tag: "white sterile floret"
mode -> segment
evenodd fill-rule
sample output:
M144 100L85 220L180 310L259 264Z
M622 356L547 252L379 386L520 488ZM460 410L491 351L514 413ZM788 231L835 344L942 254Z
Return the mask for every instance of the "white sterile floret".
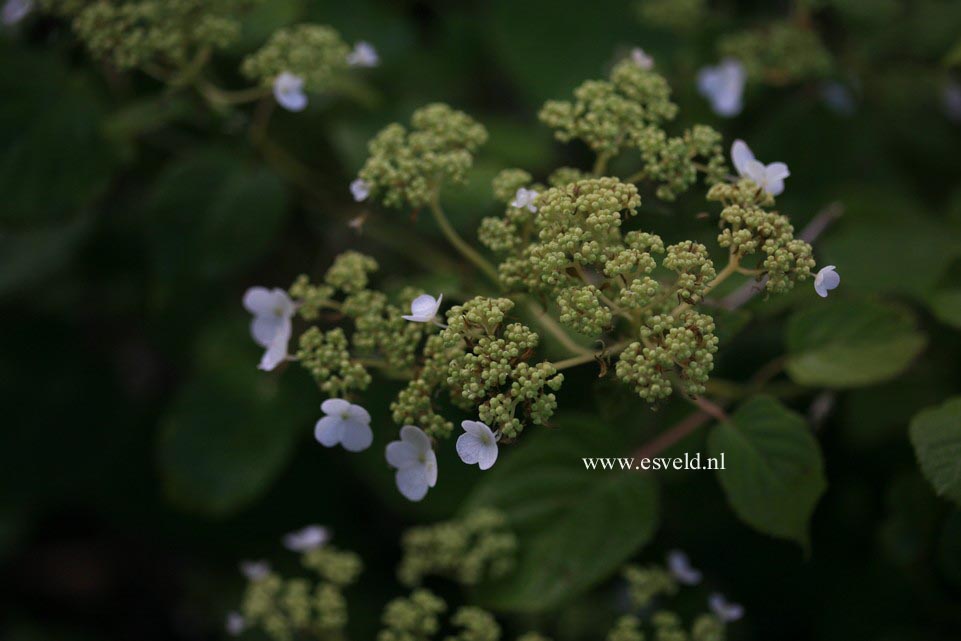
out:
M270 574L271 566L267 561L260 560L258 561L242 561L239 565L240 570L244 577L251 581L258 581L264 579Z
M715 113L724 117L731 117L740 113L743 107L742 99L746 80L746 72L742 64L734 58L725 58L717 66L701 68L697 76L697 86L700 93L708 99Z
M333 447L339 444L349 451L358 452L365 450L372 444L373 434L370 425L370 415L364 408L342 399L328 399L322 403L321 408L325 415L315 425L315 439L326 447Z
M34 4L32 0L7 0L4 5L2 11L2 21L4 25L11 26L16 24L23 20L32 10Z
M379 56L375 48L369 43L365 41L358 41L355 45L353 50L347 54L346 61L349 66L358 67L376 67L379 63Z
M741 140L735 140L731 149L732 162L739 176L748 178L772 196L777 196L784 192L784 180L791 175L786 164L782 162L777 162L766 165L756 160L755 156L746 143Z
M389 465L397 469L395 477L397 487L403 496L412 501L419 501L423 499L429 488L436 485L438 472L436 456L432 449L429 437L419 427L407 425L400 429L400 440L389 443L386 449L386 459Z
M303 553L319 548L326 544L331 538L330 531L325 527L318 525L310 525L301 529L289 533L284 536L282 540L283 545L289 550L294 552Z
M305 109L308 103L307 96L303 89L304 85L304 80L300 77L289 72L283 72L276 77L274 81L273 90L275 98L279 105L288 111L299 112Z
M667 557L667 563L669 571L676 581L684 585L697 585L702 580L702 573L698 570L692 567L686 554L678 550L672 550Z
M493 431L484 422L465 420L461 425L465 433L460 436L456 443L456 450L462 461L470 465L477 464L481 470L486 470L492 467L498 458L498 449L497 438Z
M245 618L240 613L235 611L232 611L227 614L225 621L225 629L228 634L232 636L238 636L244 632L247 626Z
M840 282L840 276L835 270L837 269L833 264L820 269L817 273L814 280L814 287L816 292L820 297L825 298L828 296L828 292L838 287Z
M443 293L436 299L428 294L424 294L415 298L411 303L411 314L402 316L403 319L414 322L424 323L433 322L436 317L442 302Z
M630 56L633 63L640 68L646 70L650 70L653 68L654 64L653 58L649 55L641 48L634 48L631 52Z
M718 593L714 593L709 598L709 607L720 620L726 623L736 621L742 618L744 614L744 608L738 603L728 602L724 596Z
M350 183L350 190L353 197L356 202L361 202L367 199L370 194L370 185L364 180L360 178L357 178Z
M524 208L533 213L537 213L537 208L534 204L534 202L539 193L537 191L521 187L516 191L514 199L510 204L512 207L519 208Z
M252 287L247 290L243 298L243 305L254 317L251 323L251 334L257 344L266 349L258 367L266 371L271 371L288 357L288 345L292 330L292 317L297 307L284 290L277 288L269 290L263 287Z

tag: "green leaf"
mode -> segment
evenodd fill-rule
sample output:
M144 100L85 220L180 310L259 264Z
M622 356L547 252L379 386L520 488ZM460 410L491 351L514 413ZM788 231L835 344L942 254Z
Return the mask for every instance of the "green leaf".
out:
M20 291L38 282L61 267L70 259L86 237L91 225L91 218L87 216L79 216L75 219L63 224L48 226L6 234L0 234L0 296Z
M951 289L947 290L939 290L930 295L928 302L931 310L937 318L946 324L956 328L961 329L961 289Z
M826 486L822 456L819 446L802 417L786 408L772 397L760 396L747 401L730 418L713 429L708 436L709 456L724 457L725 468L718 471L719 480L733 509L745 523L766 534L795 541L807 548L809 544L808 522Z
M102 134L103 111L98 97L83 75L69 72L54 56L16 50L0 42L0 95L4 96L0 104L0 191L3 195L0 219L6 228L12 226L23 227L69 221L106 188L116 163L115 151Z
M795 313L789 321L787 333L788 352L787 371L794 380L804 385L834 387L854 387L870 385L891 379L900 374L923 349L927 339L915 329L913 316L907 310L874 302L839 299L828 299Z
M280 179L262 168L248 166L225 150L207 149L177 161L160 175L146 203L145 212L147 231L154 267L164 285L182 280L216 280L262 256L281 228L286 210L286 195Z
M938 494L961 505L961 397L954 397L938 407L926 409L915 416L910 423L910 437L923 473Z
M517 611L543 611L571 599L616 572L622 564L651 539L657 525L657 494L653 479L633 471L586 471L581 457L611 455L619 451L608 437L612 428L587 417L564 421L561 427L525 437L526 442L488 472L469 500L468 507L492 506L506 514L521 543L520 558L516 571L505 579L482 587L479 596L485 605L494 609Z
M197 372L180 389L161 424L159 451L160 468L168 498L185 509L215 516L223 516L235 512L261 495L284 467L298 438L308 432L311 409L320 410L302 399L310 397L310 391L296 385L303 378L291 377L297 372L267 373L257 370L258 349L248 337L245 324L238 323L228 328L215 327L201 335L196 359Z

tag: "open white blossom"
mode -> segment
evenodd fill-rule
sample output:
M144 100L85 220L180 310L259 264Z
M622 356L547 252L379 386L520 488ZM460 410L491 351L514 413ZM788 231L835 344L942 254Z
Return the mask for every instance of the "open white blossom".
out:
M308 103L307 95L304 91L304 82L303 78L289 72L283 72L277 76L274 81L273 90L275 98L279 105L288 111L299 112L305 109Z
M436 299L428 294L424 294L415 298L411 304L411 314L402 316L402 318L409 321L423 323L434 322L442 302L443 293Z
M27 16L32 10L34 5L33 0L7 0L4 5L2 11L2 21L4 25L11 26L17 24Z
M632 62L640 68L646 70L650 70L653 68L654 64L653 58L649 55L641 48L633 48L630 55Z
M227 614L225 622L225 628L228 634L232 636L238 636L244 632L247 626L246 619L238 612L232 611Z
M512 207L519 208L524 208L533 213L537 213L537 208L534 204L534 202L539 193L537 191L521 187L516 191L514 200L510 203Z
M315 437L317 441L326 447L333 447L339 444L349 451L358 452L365 450L372 444L373 434L370 425L370 415L364 408L342 399L328 399L322 403L321 408L326 415L315 424Z
M700 93L708 99L715 113L723 117L731 117L740 113L743 107L743 93L746 81L746 72L743 66L736 58L725 58L717 66L701 68L697 76L697 86Z
M486 470L492 467L498 458L498 448L496 435L484 422L465 420L461 425L465 433L460 436L456 443L456 450L462 461L470 465L477 464L481 470Z
M367 199L370 194L370 186L366 181L360 178L357 178L350 183L350 190L353 197L356 202L361 202Z
M737 621L742 618L744 614L744 610L742 605L732 602L728 602L724 596L718 593L714 593L709 598L709 606L716 616L725 623Z
M389 443L386 449L386 459L389 465L397 469L395 480L400 493L411 501L419 501L423 499L429 488L436 485L438 472L436 456L432 449L429 437L419 427L407 425L400 429L400 440Z
M702 579L702 573L698 570L692 567L686 554L678 550L672 550L667 557L667 563L669 571L676 581L684 585L697 585Z
M820 269L817 273L814 280L814 287L816 292L820 297L825 298L828 296L828 292L838 287L840 282L840 276L835 270L837 269L833 264Z
M270 574L271 566L267 561L260 560L258 561L242 561L239 565L240 570L244 577L251 581L258 581L264 579Z
M325 527L318 525L310 525L301 529L289 533L284 536L282 541L284 546L289 550L294 552L303 553L319 548L326 544L331 538L330 531Z
M292 317L297 307L284 290L277 288L269 290L263 287L251 287L244 293L243 305L254 317L251 323L251 333L256 343L266 349L258 367L266 371L271 371L288 357L288 346L292 330Z
M365 41L358 41L355 45L353 50L347 54L346 60L348 65L354 67L376 67L379 63L379 56L375 48L369 43Z
M784 192L784 180L791 175L786 164L782 162L777 162L765 165L757 160L745 141L737 139L732 145L731 154L733 165L740 176L748 178L772 196L777 196Z

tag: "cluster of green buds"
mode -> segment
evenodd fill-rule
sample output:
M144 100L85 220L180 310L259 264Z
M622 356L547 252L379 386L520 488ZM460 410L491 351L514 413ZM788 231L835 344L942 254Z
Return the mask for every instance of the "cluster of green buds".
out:
M286 578L264 566L247 570L249 582L242 598L240 612L233 632L254 628L260 629L273 641L291 641L304 635L322 639L340 637L348 621L347 603L343 593L344 589L356 581L362 569L360 558L352 552L341 551L331 546L322 546L303 552L301 559L302 566L313 574L311 578L300 577Z
M514 565L517 543L515 535L508 529L506 519L501 513L488 509L479 509L470 512L462 518L432 525L412 528L406 531L402 539L403 557L398 569L398 575L403 585L418 586L426 576L443 576L454 580L463 585L474 585L483 580L500 578L510 572Z
M184 68L199 52L224 48L233 42L240 33L240 22L238 17L246 7L260 0L102 0L42 0L40 8L71 20L74 31L96 57L104 59L121 69L144 68L156 63L175 68Z
M749 79L771 85L783 85L805 80L821 78L829 74L833 66L832 57L814 30L800 26L792 22L776 22L761 27L725 36L718 43L719 55L737 59L743 64Z
M303 80L305 91L320 92L329 90L348 67L349 46L337 31L329 26L313 24L301 24L276 31L260 49L244 59L241 69L246 76L266 87L272 86L278 76L284 73L291 73Z
M706 13L706 0L641 0L638 5L638 16L643 26L654 26L669 30L683 33L691 30L697 26Z

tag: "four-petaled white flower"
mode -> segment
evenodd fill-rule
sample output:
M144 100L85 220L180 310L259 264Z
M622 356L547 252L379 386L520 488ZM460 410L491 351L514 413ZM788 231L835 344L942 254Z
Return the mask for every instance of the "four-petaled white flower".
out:
M246 619L238 612L232 611L227 614L225 622L225 628L228 634L232 636L238 636L244 632L247 626Z
M654 64L653 58L649 55L641 48L633 48L630 55L632 62L641 69L650 70L653 68Z
M353 197L356 202L361 202L367 199L370 194L370 186L366 181L361 178L357 178L350 183L350 190Z
M400 429L400 440L389 443L386 449L386 459L389 465L397 469L395 477L397 487L403 496L412 501L419 501L423 499L429 488L436 485L438 473L436 455L432 449L429 437L419 427L408 425Z
M289 72L283 72L276 77L274 81L273 90L275 98L279 105L288 111L299 112L305 109L308 103L308 99L304 89L304 81L301 77Z
M322 403L321 408L326 415L317 422L315 428L315 437L318 442L327 447L333 447L340 444L347 450L353 452L359 452L368 448L372 443L373 435L370 425L370 415L364 408L342 399L328 399Z
M743 605L727 601L724 596L718 593L714 593L709 598L709 606L718 618L725 623L737 621L743 617L744 613Z
M330 531L325 527L318 525L310 525L301 529L289 533L284 536L282 540L284 546L289 550L294 552L303 553L319 548L326 544L331 538Z
M365 41L358 41L355 45L353 50L347 54L346 62L349 66L358 67L376 67L379 63L379 57L375 48L369 43Z
M835 272L836 268L833 264L820 269L816 275L814 281L814 287L816 292L820 297L825 298L828 296L828 292L838 287L840 282L840 275Z
M672 576L680 583L684 585L697 585L702 580L702 573L698 570L692 567L688 558L682 551L674 550L667 555L667 562L668 568Z
M262 370L271 371L287 358L287 351L292 329L292 319L296 306L284 290L277 288L270 290L263 287L252 287L246 291L243 300L244 307L254 315L251 325L251 333L255 341L266 350L258 366Z
M717 66L703 68L698 72L697 83L699 92L709 100L715 113L723 117L731 117L740 113L743 107L742 101L746 78L746 73L744 67L736 58L726 58Z
M423 323L434 322L442 302L443 293L436 299L428 294L424 294L415 298L411 303L411 314L402 316L403 319L414 322Z
M512 207L519 208L525 208L533 213L537 213L537 208L534 204L534 202L539 193L537 191L521 187L516 191L514 200L510 203Z
M33 0L7 0L4 5L2 11L2 21L4 25L11 26L16 24L22 20L30 13L33 8Z
M498 456L497 438L493 431L484 422L465 420L461 425L465 432L458 439L456 443L456 450L462 461L470 465L477 464L481 470L486 470L492 467L496 461Z
M258 581L263 579L269 575L271 570L270 564L262 560L257 561L242 561L239 566L241 572L249 581Z
M744 141L735 139L731 149L731 154L733 165L740 176L748 178L772 196L777 196L784 192L784 180L791 175L786 164L782 162L776 162L766 165L756 160L753 153Z

